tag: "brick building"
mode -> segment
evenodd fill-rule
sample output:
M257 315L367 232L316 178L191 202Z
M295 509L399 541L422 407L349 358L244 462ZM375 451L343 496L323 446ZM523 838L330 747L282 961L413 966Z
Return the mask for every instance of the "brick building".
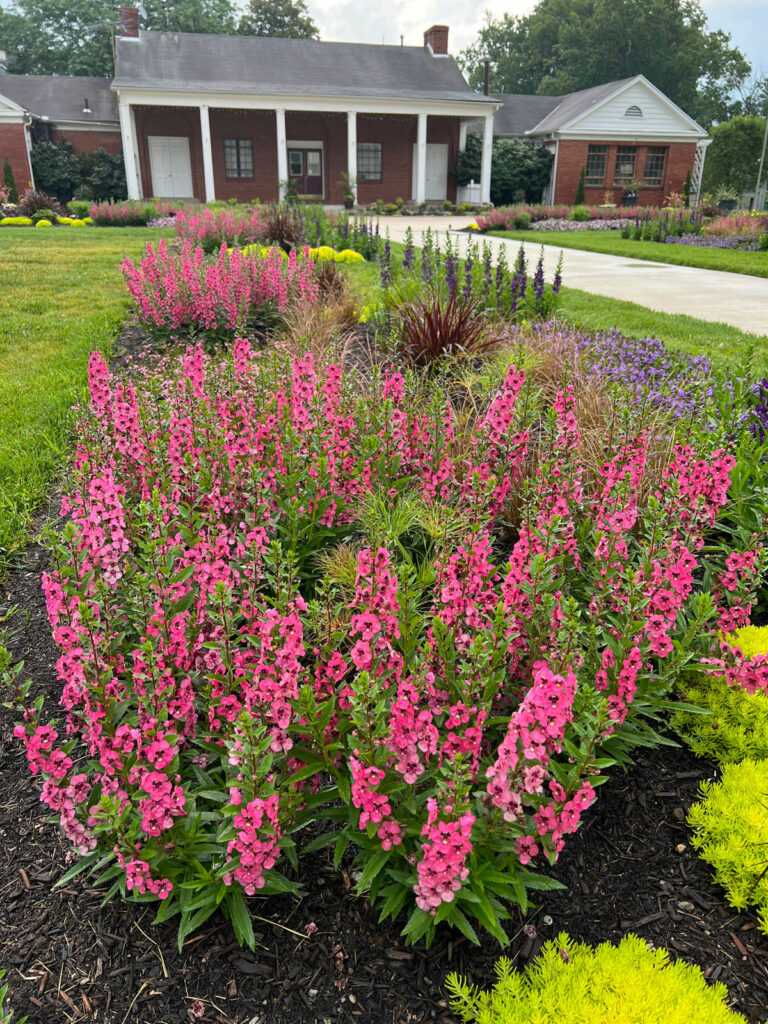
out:
M0 166L8 155L19 193L34 181L29 155L33 143L44 141L58 142L64 139L72 142L76 153L90 153L102 148L114 156L123 150L117 104L109 79L84 77L0 75Z
M573 204L582 170L585 174L585 202L590 205L611 201L619 203L627 185L635 181L639 205L661 205L668 193L682 193L688 171L692 176L692 195L698 196L707 144L706 131L645 78L638 76L561 96L496 95L500 108L495 118L494 136L504 138L536 138L553 151L552 175L542 201L555 204Z
M121 7L121 30L116 42L116 72L112 87L118 102L129 196L193 197L199 199L273 200L284 194L289 180L302 198L333 204L344 202L344 174L352 181L357 202L453 200L456 190L450 172L457 160L462 124L481 117L487 143L482 185L489 199L492 122L498 101L471 91L448 51L448 27L435 25L425 33L423 47L323 42L297 39L140 31L136 9Z

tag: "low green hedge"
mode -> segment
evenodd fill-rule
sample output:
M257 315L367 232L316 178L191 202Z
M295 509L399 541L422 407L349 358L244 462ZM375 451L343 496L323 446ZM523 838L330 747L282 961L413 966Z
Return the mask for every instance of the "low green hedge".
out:
M607 942L594 949L572 940L562 932L556 939L547 943L536 960L523 972L515 971L507 958L501 958L496 965L497 983L491 991L482 991L452 975L447 978L453 1012L466 1024L660 1024L746 1024L746 1019L728 1008L726 1002L727 990L723 984L708 985L698 967L681 962L671 963L665 949L651 950L642 939L630 933L616 947Z

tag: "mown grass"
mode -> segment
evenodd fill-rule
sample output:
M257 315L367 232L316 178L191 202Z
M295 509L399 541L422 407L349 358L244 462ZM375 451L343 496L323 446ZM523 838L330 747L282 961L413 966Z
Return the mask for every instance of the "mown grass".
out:
M124 321L130 301L119 266L125 256L138 257L148 241L170 233L160 230L95 228L79 229L1 228L0 233L0 578L26 538L31 518L42 503L66 456L72 423L71 407L81 396L87 380L88 355L96 348L108 352Z
M599 231L513 231L487 232L497 237L534 243L621 256L629 258L736 273L760 277L768 277L768 252L753 252L700 248L690 246L624 239L619 230Z
M685 315L656 312L638 304L565 287L561 292L557 315L573 326L588 331L606 330L614 327L625 336L639 338L656 337L673 350L699 355L705 355L720 367L735 369L749 359L752 372L759 375L768 374L768 336L758 336L723 323L708 322ZM350 274L350 282L364 304L373 304L380 293L378 268L374 263L348 265L345 269ZM396 260L401 259L404 247L401 243L391 242L392 252ZM517 253L511 248L508 256L513 260Z

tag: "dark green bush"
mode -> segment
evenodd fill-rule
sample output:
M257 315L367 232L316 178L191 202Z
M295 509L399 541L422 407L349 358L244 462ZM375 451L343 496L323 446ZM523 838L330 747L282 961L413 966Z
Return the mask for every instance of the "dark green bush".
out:
M574 199L574 204L576 207L585 203L585 168L582 168L581 170L576 192Z
M590 220L590 211L585 205L578 205L573 208L571 216L571 220L579 222L582 222Z
M40 208L31 215L31 219L35 225L41 220L48 220L53 224L57 224L58 217L52 210L44 208Z
M514 225L517 230L526 230L530 228L531 222L531 215L526 211L522 211L514 216Z
M496 205L509 205L518 197L527 202L540 202L543 190L549 180L553 155L547 148L532 140L512 139L495 139L493 145L491 183L491 201ZM469 133L466 148L460 155L452 174L458 186L468 185L471 180L480 182L482 139L477 133Z
M67 205L67 209L73 218L83 219L91 215L90 214L92 204L90 201L74 199L68 202Z
M36 143L31 149L31 164L37 189L56 197L60 201L65 202L72 197L82 180L82 172L80 159L74 152L74 148L71 142L64 141L57 143L46 142Z
M9 157L6 155L4 159L3 168L3 180L4 188L8 193L8 202L13 203L17 203L19 198L13 170L10 163Z

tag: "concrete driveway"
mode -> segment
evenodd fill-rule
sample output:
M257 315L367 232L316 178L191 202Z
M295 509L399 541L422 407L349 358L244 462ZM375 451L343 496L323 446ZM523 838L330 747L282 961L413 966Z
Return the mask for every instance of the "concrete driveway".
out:
M657 311L672 314L686 314L703 320L728 324L756 335L768 335L768 279L718 271L679 266L544 245L545 271L548 282L552 279L561 251L563 255L563 282L565 286L613 298L631 301ZM413 217L382 216L378 219L382 235L388 231L392 240L402 242L409 225L413 231L415 243L419 245L422 233L428 227L439 234L464 228L472 221L472 217ZM510 260L514 262L520 243L514 240L486 238L495 251L504 244ZM542 247L536 244L536 233L531 231L531 240L524 243L528 260L537 259ZM456 234L461 253L469 240L468 234Z

